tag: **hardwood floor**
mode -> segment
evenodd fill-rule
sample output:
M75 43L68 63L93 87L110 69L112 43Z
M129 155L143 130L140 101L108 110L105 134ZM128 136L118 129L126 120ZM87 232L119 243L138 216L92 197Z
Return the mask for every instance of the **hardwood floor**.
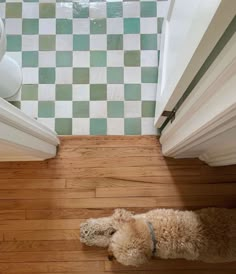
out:
M164 159L160 151L160 146L156 137L147 136L139 137L62 137L57 158L42 162L32 162L0 163L0 273L37 274L48 273L67 274L96 273L139 274L150 273L181 274L227 274L236 273L236 263L215 265L179 260L157 260L138 269L125 267L108 261L106 250L83 246L79 240L79 228L81 221L87 218L105 216L110 215L115 207L125 207L137 212L143 212L156 207L179 208L191 209L210 206L229 207L236 207L236 167L211 168L197 160L184 160Z

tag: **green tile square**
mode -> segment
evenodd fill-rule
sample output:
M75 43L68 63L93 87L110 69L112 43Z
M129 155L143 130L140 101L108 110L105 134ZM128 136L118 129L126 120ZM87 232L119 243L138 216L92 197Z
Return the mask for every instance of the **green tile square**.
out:
M125 118L124 125L125 123L125 135L141 135L141 118Z
M142 117L154 117L155 113L155 108L156 102L154 101L142 101Z
M106 34L106 19L93 19L95 20L90 20L90 33L93 34Z
M21 51L22 45L22 36L20 35L7 35L7 51Z
M55 3L40 3L39 6L39 17L42 18L55 18Z
M81 4L77 2L73 2L73 18L88 18L89 16L89 7L85 2L84 4L82 0L81 3Z
M76 84L89 84L89 68L73 68L73 83Z
M39 101L38 104L38 117L43 118L55 117L55 102L51 101Z
M141 49L144 50L156 50L157 48L157 35L155 34L141 34Z
M55 50L56 40L56 35L39 35L39 50L42 51L53 51Z
M156 67L143 67L141 70L141 77L142 83L157 83L158 77L158 68Z
M57 51L56 54L56 66L59 67L72 67L72 51Z
M140 5L141 11L141 17L156 17L157 15L157 6L156 1L149 1L145 2L141 2L141 7Z
M22 85L21 94L21 100L28 100L32 101L34 100L38 100L38 85L34 84L24 84L26 85Z
M123 15L123 9L122 2L108 2L107 5L107 17L109 18L122 17Z
M22 33L27 35L38 34L39 32L39 19L23 19L22 26Z
M38 51L28 51L26 52L22 52L22 67L38 67Z
M125 51L124 54L124 62L125 66L129 66L133 67L136 66L140 66L140 51Z
M107 88L106 84L91 84L90 87L90 100L94 100L97 101L101 100L102 101L106 101L107 99Z
M82 51L90 50L89 49L90 42L89 35L73 35L73 50Z
M111 34L107 35L107 49L110 50L122 50L123 48L123 35L115 34Z
M125 100L130 101L140 101L141 99L141 84L125 84L124 89L125 95L124 93L125 97Z
M72 98L72 85L68 84L57 84L56 87L56 100L61 101L65 101L70 100L71 102Z
M72 34L72 20L68 19L56 19L56 34Z
M122 67L111 67L107 68L107 82L110 84L122 84L124 81L124 68Z
M80 102L74 101L73 104L73 117L76 118L88 118L89 116L89 101L78 101Z
M106 66L107 56L106 51L91 51L90 54L90 65L93 67L104 67Z
M107 133L107 120L102 118L93 118L95 119L90 119L90 134L93 135L106 135Z
M140 19L138 18L124 18L124 33L127 34L135 34L140 33Z
M63 135L72 135L72 119L70 118L56 118L55 121L55 131L58 133L56 134Z
M11 101L8 103L10 103L14 106L19 109L21 108L21 102L19 101Z
M8 3L7 1L6 6L6 18L21 18L22 16L22 3Z
M39 68L39 83L42 84L54 84L55 82L55 68Z
M122 101L108 101L107 104L108 117L111 118L123 118L124 116L124 102Z

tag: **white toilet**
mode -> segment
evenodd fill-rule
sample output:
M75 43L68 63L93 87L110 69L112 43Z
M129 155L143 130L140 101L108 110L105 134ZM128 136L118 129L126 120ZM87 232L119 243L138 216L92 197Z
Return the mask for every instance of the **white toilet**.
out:
M17 93L20 89L22 82L22 72L20 67L16 62L15 60L5 54L6 50L6 36L4 28L4 25L0 17L0 97L7 99L11 97Z

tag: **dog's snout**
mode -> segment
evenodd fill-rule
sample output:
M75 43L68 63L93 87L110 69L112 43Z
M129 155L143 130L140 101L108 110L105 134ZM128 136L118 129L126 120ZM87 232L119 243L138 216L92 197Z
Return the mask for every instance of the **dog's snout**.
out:
M113 261L114 260L114 256L112 255L108 255L108 259L109 261Z

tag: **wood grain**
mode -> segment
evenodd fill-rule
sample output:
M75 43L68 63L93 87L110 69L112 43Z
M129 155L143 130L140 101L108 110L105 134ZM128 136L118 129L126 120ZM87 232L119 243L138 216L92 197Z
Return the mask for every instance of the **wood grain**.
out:
M139 213L158 207L166 208L192 209L210 206L231 207L236 207L236 166L217 168L211 168L195 159L191 160L187 159L179 160L164 158L161 153L158 139L154 136L92 136L88 137L66 136L61 138L61 143L57 157L43 162L28 162L0 163L0 274L16 273L21 274L89 274L93 273L100 274L105 273L130 274L134 273L143 274L149 273L182 274L215 274L236 273L236 263L215 265L181 260L157 260L139 268L125 267L107 260L107 251L99 248L85 246L79 242L79 232L80 224L84 219L108 216L118 207L123 207L134 212Z

